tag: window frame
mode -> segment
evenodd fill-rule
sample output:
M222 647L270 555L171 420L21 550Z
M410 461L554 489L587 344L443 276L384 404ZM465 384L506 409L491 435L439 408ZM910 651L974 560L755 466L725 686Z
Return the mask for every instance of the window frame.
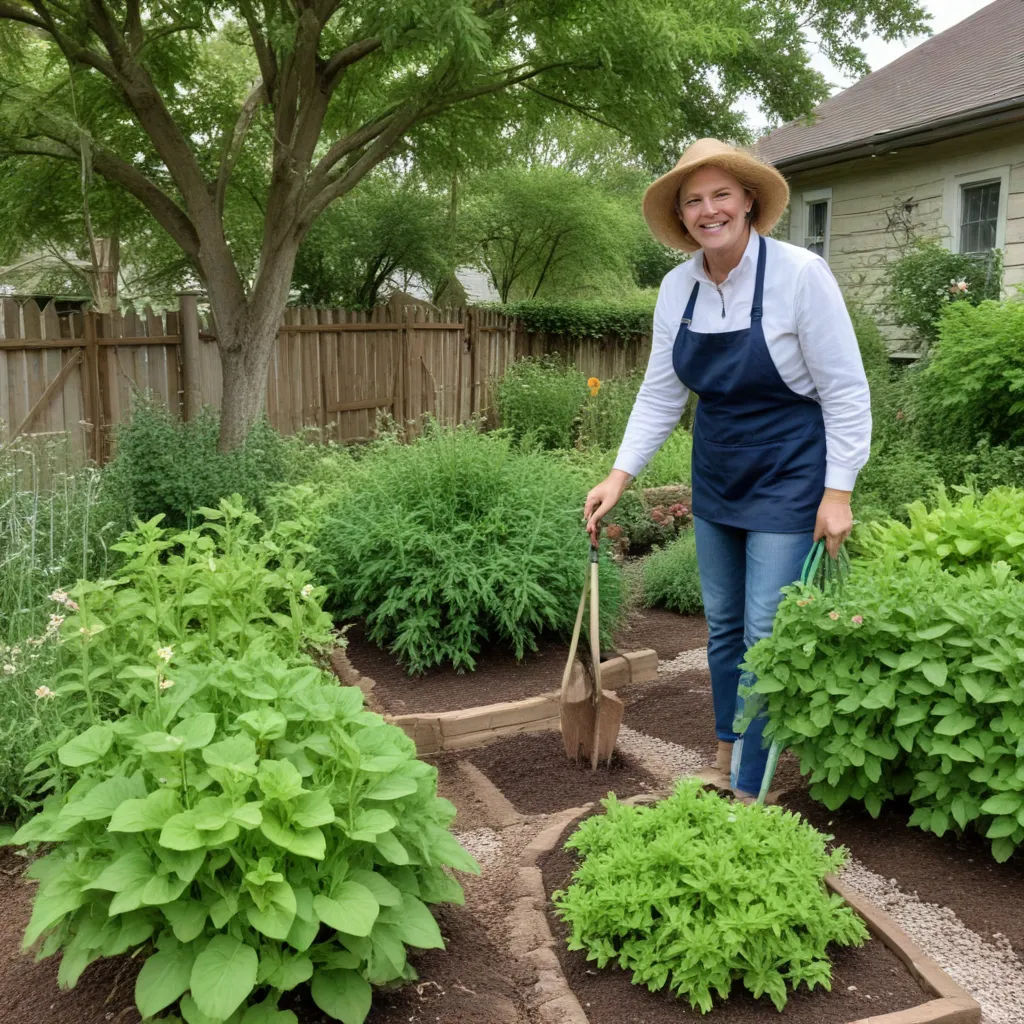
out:
M965 188L998 182L999 186L999 197L996 226L995 248L1001 251L1005 250L1005 245L1010 169L1009 164L975 170L952 175L947 182L945 201L945 218L949 233L950 250L955 253L961 253L961 223L963 212L963 197Z
M822 258L828 263L830 256L830 243L832 220L833 191L831 187L803 191L799 196L799 215L791 217L790 238L792 242L802 248L806 248L809 205L826 202L825 230L824 234Z

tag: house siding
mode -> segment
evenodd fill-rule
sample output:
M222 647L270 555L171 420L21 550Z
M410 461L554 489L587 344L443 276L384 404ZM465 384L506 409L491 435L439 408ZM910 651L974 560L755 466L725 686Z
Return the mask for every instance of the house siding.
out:
M893 324L881 309L889 263L899 257L901 248L908 238L939 238L949 242L957 225L947 223L949 200L955 189L955 175L999 167L1009 167L1004 246L1004 290L1008 296L1017 294L1015 286L1024 284L1024 140L1019 128L975 133L958 139L791 175L790 186L796 201L802 193L830 187L832 191L831 221L828 260L849 301L855 302L877 318L892 351L915 351L919 341L909 332ZM908 216L909 234L895 223L892 215L898 200L914 204ZM798 236L802 219L794 216L793 241L803 242Z

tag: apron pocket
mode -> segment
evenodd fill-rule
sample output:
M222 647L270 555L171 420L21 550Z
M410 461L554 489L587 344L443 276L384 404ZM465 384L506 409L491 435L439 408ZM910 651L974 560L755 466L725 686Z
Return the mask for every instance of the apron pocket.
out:
M732 502L754 497L756 493L770 484L778 469L785 442L737 446L723 445L700 441L694 445L692 460L694 477L699 479L710 494L721 500Z

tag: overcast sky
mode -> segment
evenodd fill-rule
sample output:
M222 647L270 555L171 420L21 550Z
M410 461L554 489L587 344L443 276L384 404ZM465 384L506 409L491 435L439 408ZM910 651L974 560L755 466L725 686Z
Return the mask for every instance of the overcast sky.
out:
M960 22L988 4L992 0L923 0L922 5L931 16L931 34L937 34ZM898 42L887 43L877 37L870 38L861 44L872 71L878 70L925 40L927 35L914 38L902 43ZM835 86L835 92L852 85L855 80L844 76L831 65L820 53L816 53L811 63ZM755 101L739 105L747 114L750 124L755 127L763 124L763 116L757 108Z

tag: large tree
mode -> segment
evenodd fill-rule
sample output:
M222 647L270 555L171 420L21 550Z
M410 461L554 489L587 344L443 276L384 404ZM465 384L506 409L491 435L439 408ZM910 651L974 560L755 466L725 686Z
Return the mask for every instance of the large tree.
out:
M352 191L373 168L396 155L422 166L463 166L518 133L539 130L552 106L611 125L654 165L663 165L694 134L735 134L742 126L730 108L739 93L754 93L770 117L797 117L826 95L826 82L808 65L808 31L841 68L865 69L857 43L869 28L888 39L922 28L917 0L580 0L252 0L208 3L198 0L0 0L0 153L80 164L132 195L179 247L209 295L224 371L222 447L238 445L263 406L266 371L301 242L323 211ZM262 222L258 240L233 223L226 196L249 167Z

